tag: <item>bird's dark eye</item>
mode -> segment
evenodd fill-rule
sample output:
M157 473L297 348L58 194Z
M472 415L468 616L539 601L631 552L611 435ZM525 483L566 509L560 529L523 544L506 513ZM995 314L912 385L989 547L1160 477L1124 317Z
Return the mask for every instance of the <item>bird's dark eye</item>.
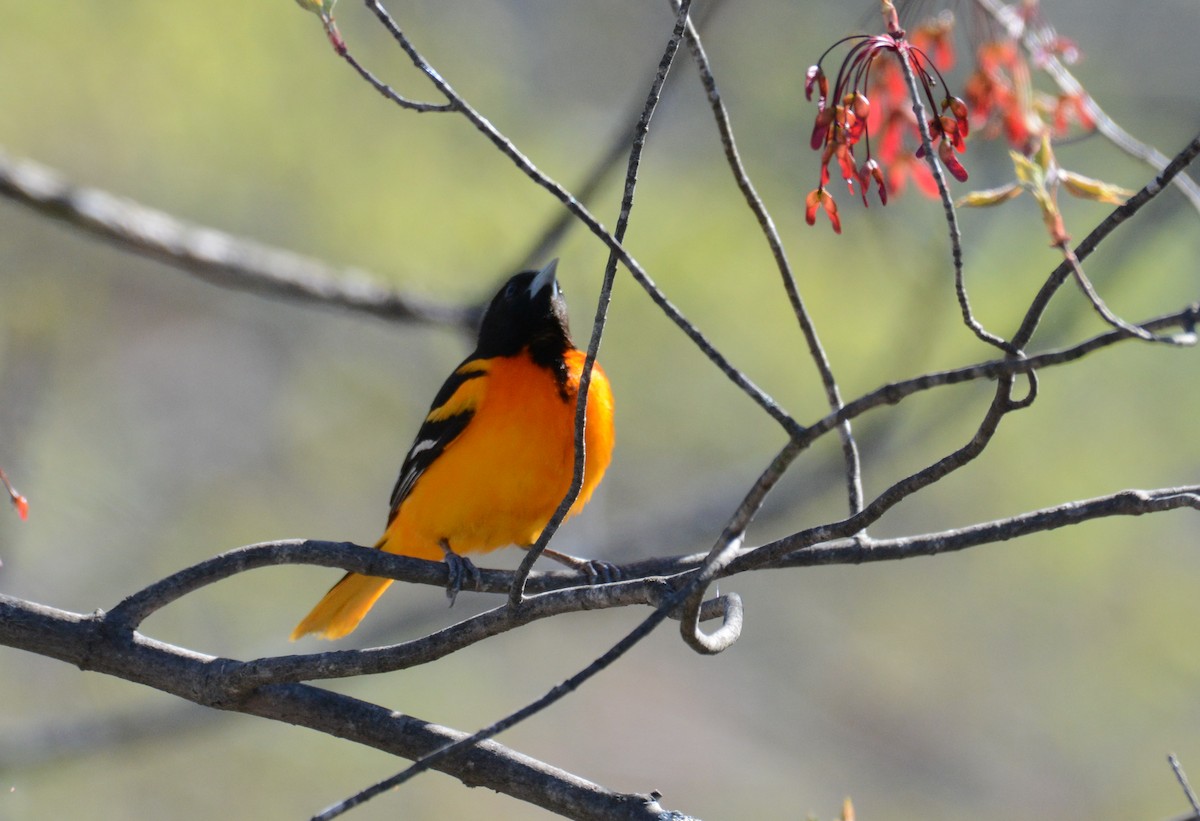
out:
M509 282L504 289L503 295L505 300L511 300L515 297L517 290L517 285L513 282Z

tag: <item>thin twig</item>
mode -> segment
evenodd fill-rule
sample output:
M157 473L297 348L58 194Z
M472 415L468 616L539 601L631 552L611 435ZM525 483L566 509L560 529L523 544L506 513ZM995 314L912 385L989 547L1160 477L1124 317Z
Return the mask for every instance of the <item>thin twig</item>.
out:
M687 26L687 40L718 129L728 165L738 186L757 221L774 258L786 293L807 344L810 356L816 367L830 408L836 412L842 405L839 387L815 326L801 295L781 238L770 214L752 182L738 151L730 118L718 87L697 28L690 20ZM858 447L848 422L838 427L842 444L849 512L853 514L861 510L863 499L861 464Z
M1174 754L1168 754L1168 761L1174 773L1177 780L1192 808L1194 817L1200 817L1200 803L1195 792L1194 792L1178 759Z
M567 491L554 513L520 563L508 600L508 607L514 611L522 605L525 583L534 563L541 555L573 506L582 486L586 459L585 433L587 404L592 374L604 330L618 263L617 255L610 251L603 277L578 390L574 424L574 450L572 479ZM678 49L689 14L691 0L683 0L676 12L675 25L659 63L639 119L635 127L627 167L624 193L614 235L617 243L623 243L634 203L641 158L649 132L649 127Z
M1002 338L986 330L973 315L965 283L960 228L955 207L932 141L931 133L914 72L907 55L902 52L897 56L905 79L922 142L924 157L936 183L946 219L953 263L955 288L964 324L981 340L1013 355L1018 355L1019 349Z
M1119 226L1148 204L1200 154L1200 134L1196 135L1150 182L1122 204L1118 206L1074 248L1074 256L1079 261L1086 259L1095 248ZM1053 296L1072 272L1070 263L1064 260L1050 275L1032 301L1012 341L1017 348L1023 348L1032 337Z
M622 159L629 157L629 148L634 141L644 110L645 103L640 94L615 121L629 124L612 137L605 150L596 160L574 191L576 200L588 207L610 174ZM518 264L502 269L506 272L534 267L551 254L578 219L570 210L558 209L519 259ZM698 10L690 9L688 18L702 24L712 19L725 0L710 0ZM680 76L677 72L668 75L661 95L666 97L676 84L674 80Z
M348 50L343 42L334 48L340 56L365 80L375 88L383 96L403 108L421 113L436 112L452 112L456 110L456 106L452 102L440 104L417 102L402 96L388 85L377 78L358 61Z
M503 604L419 638L386 646L254 659L231 667L226 671L228 696L235 699L262 685L389 673L433 662L493 637L544 619L564 614L633 606L659 607L664 605L686 578L682 573L671 578L657 577L633 579L606 585L586 585L532 595L525 600L515 615ZM704 602L698 613L699 620L726 619L728 602L719 597ZM684 618L678 610L668 613L669 618ZM689 571L700 563L694 562Z
M1130 339L1133 335L1123 330L1115 330L1095 336L1076 345L1021 358L1006 357L948 370L933 372L909 379L886 384L846 404L840 412L828 415L807 427L800 442L805 445L834 428L841 418L855 418L875 407L896 404L911 395L941 386L1019 375L1029 375L1040 369L1075 361L1097 350ZM1179 328L1183 331L1176 338L1183 339L1195 337L1195 329L1200 320L1200 303L1195 303L1179 311L1145 321L1138 326L1150 330Z
M1196 344L1196 338L1194 333L1178 336L1162 336L1151 333L1143 328L1130 324L1113 313L1101 297L1083 270L1081 263L1065 240L1056 244L1069 266L1080 289L1088 299L1099 316L1110 325L1142 340L1181 346L1188 346Z
M491 123L454 90L415 48L379 0L364 0L367 6L383 24L417 69L423 73L472 125L529 178L556 198L581 222L614 253L656 305L671 319L722 373L766 412L790 434L800 432L800 426L777 402L728 361L707 339L665 296L637 261L569 191L545 174Z

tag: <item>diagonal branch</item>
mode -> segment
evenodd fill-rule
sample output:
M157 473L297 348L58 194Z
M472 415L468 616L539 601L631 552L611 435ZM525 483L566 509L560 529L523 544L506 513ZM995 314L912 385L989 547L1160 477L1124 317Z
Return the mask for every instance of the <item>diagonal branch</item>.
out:
M1181 346L1188 346L1196 344L1195 333L1186 333L1181 336L1158 336L1141 327L1132 325L1112 312L1098 292L1084 271L1080 262L1070 247L1068 241L1065 239L1056 243L1071 271L1080 289L1091 304L1098 315L1109 325L1130 335L1149 342L1155 342Z
M634 143L645 108L645 103L639 95L622 114L615 118L617 122L630 123L611 139L603 154L596 159L581 183L575 189L575 198L586 206L591 203L610 174L622 159L629 157L629 147ZM519 263L503 270L508 271L536 267L558 247L570 228L576 221L575 215L569 210L564 209L556 212L521 257ZM689 9L689 19L703 22L712 19L725 0L710 0L698 11ZM664 95L674 87L673 78L680 76L676 73L667 75L663 91Z
M1148 204L1200 154L1200 134L1196 135L1190 142L1173 157L1163 170L1134 195L1118 206L1075 247L1074 256L1078 263L1088 257L1094 249L1119 226ZM1071 263L1065 259L1050 275L1033 300L1012 340L1014 345L1019 348L1025 346L1032 337L1053 296L1072 273Z
M1018 353L1019 347L986 330L973 315L965 282L960 228L955 207L943 171L932 143L932 136L913 68L907 55L902 53L898 58L912 104L912 110L918 125L925 160L935 180L947 224L954 272L955 290L964 324L981 340L1013 355Z
M0 196L111 243L120 249L159 261L214 284L265 295L279 296L358 311L391 320L454 325L464 329L472 329L479 315L478 307L441 304L379 285L375 278L357 269L338 269L322 261L183 220L156 209L99 189L73 185L49 168L28 160L15 159L0 149Z
M1030 392L1025 398L1018 400L1013 399L1014 377L1002 375L997 381L995 395L976 432L967 443L928 466L904 478L887 488L859 512L827 527L829 533L820 540L844 537L860 532L874 523L899 502L939 481L946 476L975 460L989 444L997 431L1000 423L1007 414L1028 406L1037 392L1033 371L1027 373L1030 380ZM777 544L751 549L746 560L759 565L771 562L779 557L780 550Z
M533 545L522 559L509 595L509 607L514 610L520 606L524 593L525 581L535 562L558 530L578 496L583 482L586 457L585 430L588 397L592 374L604 330L618 263L617 254L610 252L604 273L578 390L574 422L574 443L573 473L568 490ZM641 158L649 132L650 122L656 110L688 18L691 0L683 0L678 9L675 25L657 69L643 109L635 128L627 167L625 188L614 236L618 243L623 243L633 206Z
M806 341L810 355L818 371L830 408L836 412L842 405L839 387L813 321L803 300L780 236L771 216L753 184L738 152L730 118L717 85L705 50L696 26L689 20L687 26L687 40L710 104L729 166L749 208L757 220L774 258L790 303ZM848 421L839 426L845 464L848 504L851 514L861 510L863 499L861 464L857 445Z
M1192 818L1200 817L1200 799L1193 790L1183 769L1177 757L1173 754L1168 756L1168 762L1172 769L1179 784L1192 808L1193 813Z
M643 268L611 233L607 231L591 212L560 184L545 174L487 119L465 100L423 57L378 0L363 0L381 22L418 70L423 73L469 122L524 174L557 199L583 224L614 253L656 305L709 359L730 380L790 434L798 433L801 427L778 403L731 363L707 339L666 297Z

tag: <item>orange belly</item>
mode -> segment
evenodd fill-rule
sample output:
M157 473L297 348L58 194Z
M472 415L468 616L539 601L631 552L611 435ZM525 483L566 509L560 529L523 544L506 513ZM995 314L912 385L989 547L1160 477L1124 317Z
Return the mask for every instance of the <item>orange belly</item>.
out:
M565 400L552 374L523 355L487 359L484 391L470 424L420 476L378 545L387 551L430 560L442 560L444 539L455 553L483 552L506 546L533 544L567 491L573 471L574 429L578 383L585 354L574 350L566 355L568 375ZM612 395L607 378L597 364L593 370L588 399L584 482L569 515L577 513L590 497L610 462L613 443Z

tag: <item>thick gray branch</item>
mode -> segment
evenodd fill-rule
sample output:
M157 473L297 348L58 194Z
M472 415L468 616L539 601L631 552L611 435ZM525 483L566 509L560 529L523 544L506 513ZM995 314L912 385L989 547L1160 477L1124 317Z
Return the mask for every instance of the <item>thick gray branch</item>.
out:
M473 327L478 314L477 307L447 305L400 293L379 284L375 278L356 269L338 269L319 260L179 219L164 212L102 190L73 185L51 169L31 161L13 158L0 148L0 196L110 242L121 249L163 262L197 277L225 287L350 309L392 320L411 321Z
M278 684L261 687L234 701L227 700L227 676L238 662L193 652L112 627L103 614L85 616L0 595L0 644L26 650L154 688L203 705L306 727L413 760L465 737L463 733L340 694L303 684ZM641 819L657 821L667 815L652 796L617 793L487 740L439 760L434 767L472 786L483 786L572 819Z

